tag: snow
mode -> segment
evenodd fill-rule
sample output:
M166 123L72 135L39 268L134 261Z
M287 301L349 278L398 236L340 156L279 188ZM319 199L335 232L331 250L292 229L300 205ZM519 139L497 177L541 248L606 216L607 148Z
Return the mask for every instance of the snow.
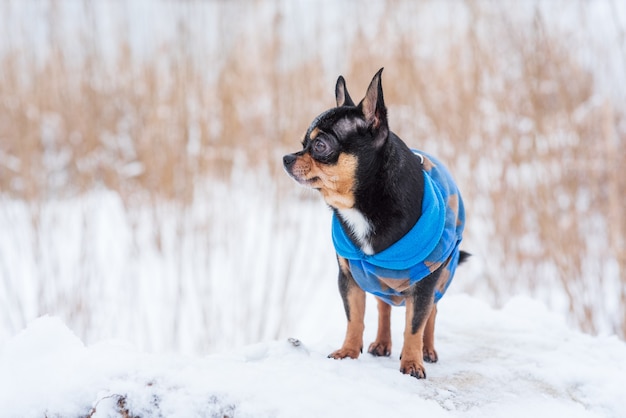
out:
M450 295L440 302L437 337L440 363L427 365L427 380L418 380L398 372L403 319L400 309L394 310L392 326L395 344L391 357L379 359L364 353L358 360L333 360L325 357L342 342L345 319L339 316L330 321L323 313L315 326L311 320L302 333L310 336L299 344L284 339L244 346L225 352L203 356L145 353L127 343L112 340L86 345L58 318L49 316L39 317L0 347L0 409L3 417L24 417L119 416L124 409L132 416L342 417L349 416L414 416L418 414L433 417L465 416L550 417L621 417L626 407L623 389L626 385L626 344L614 337L594 337L569 329L564 320L533 299L518 297L498 311L467 295ZM366 345L375 334L375 308L366 314Z

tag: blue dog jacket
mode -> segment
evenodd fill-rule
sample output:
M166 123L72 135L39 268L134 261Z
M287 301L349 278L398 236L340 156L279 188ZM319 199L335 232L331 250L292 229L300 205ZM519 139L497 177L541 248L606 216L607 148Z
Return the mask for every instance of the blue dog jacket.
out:
M404 298L401 293L436 270L449 260L442 273L436 286L434 301L438 302L446 291L454 275L459 259L459 249L465 222L464 206L458 189L449 172L438 160L419 151L414 151L416 158L423 158L424 193L422 205L422 214L414 226L406 235L386 249L372 255L365 254L359 247L354 244L342 226L335 213L332 217L332 236L335 249L339 256L348 260L353 278L362 289L377 296L389 304L399 306L404 304Z

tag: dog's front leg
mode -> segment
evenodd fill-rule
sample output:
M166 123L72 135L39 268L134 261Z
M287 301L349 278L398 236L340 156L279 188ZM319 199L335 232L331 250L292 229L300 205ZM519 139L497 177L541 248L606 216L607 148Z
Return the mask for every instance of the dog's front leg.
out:
M408 374L419 379L427 377L426 376L423 360L423 343L424 331L434 303L434 287L439 275L436 271L415 284L408 292L406 299L406 319L404 335L404 343L401 355L401 364L400 371L405 374Z
M368 348L368 352L375 356L390 356L392 343L391 338L390 318L391 312L391 306L381 299L376 297L378 305L378 312L379 316L378 323L378 329L376 339Z
M341 296L343 301L348 323L345 339L342 347L329 355L328 358L341 359L348 357L356 359L362 351L363 343L365 303L366 298L365 293L357 284L354 280L350 271L348 261L339 256L339 274L338 283Z

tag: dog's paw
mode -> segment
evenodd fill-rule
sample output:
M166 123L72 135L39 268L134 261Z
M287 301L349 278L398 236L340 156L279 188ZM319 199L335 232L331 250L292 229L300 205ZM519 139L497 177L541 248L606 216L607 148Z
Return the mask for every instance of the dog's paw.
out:
M386 357L390 356L391 352L391 342L384 342L374 341L369 347L367 352L375 356L386 356Z
M436 363L438 360L438 355L435 349L433 348L428 348L424 347L423 350L423 360L429 363Z
M347 357L349 358L356 359L358 358L362 350L362 349L341 348L341 349L335 351L328 355L328 358L339 359L343 359Z
M426 379L426 374L425 369L422 364L420 364L414 361L406 361L402 360L400 370L403 374L407 374L418 379Z

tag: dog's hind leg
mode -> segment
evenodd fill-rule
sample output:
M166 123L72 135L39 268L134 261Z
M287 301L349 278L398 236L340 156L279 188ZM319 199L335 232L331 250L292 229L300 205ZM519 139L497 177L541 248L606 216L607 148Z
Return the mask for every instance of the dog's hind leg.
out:
M390 324L391 306L378 297L377 299L378 307L378 326L377 335L375 341L371 343L368 349L369 353L375 356L390 356L392 343L391 342L391 328Z
M405 374L408 374L419 379L426 378L426 373L423 361L423 338L426 322L425 318L420 319L420 316L426 316L415 312L415 303L412 298L407 298L406 305L406 322L404 334L404 342L401 357L400 371Z
M366 298L365 293L357 284L354 280L350 271L348 261L338 256L339 268L339 288L342 298L348 322L346 336L342 347L329 355L328 358L341 359L348 357L353 358L358 358L363 348L364 317L365 311L365 302Z
M430 315L427 320L424 332L423 341L423 360L430 363L434 363L438 361L438 356L434 346L434 335L435 323L437 312L437 306L438 305L434 304L431 311Z
M405 374L408 374L419 379L427 377L423 362L424 332L434 304L434 289L441 272L441 268L413 285L406 296L406 319L404 335L404 342L401 357L400 371Z

